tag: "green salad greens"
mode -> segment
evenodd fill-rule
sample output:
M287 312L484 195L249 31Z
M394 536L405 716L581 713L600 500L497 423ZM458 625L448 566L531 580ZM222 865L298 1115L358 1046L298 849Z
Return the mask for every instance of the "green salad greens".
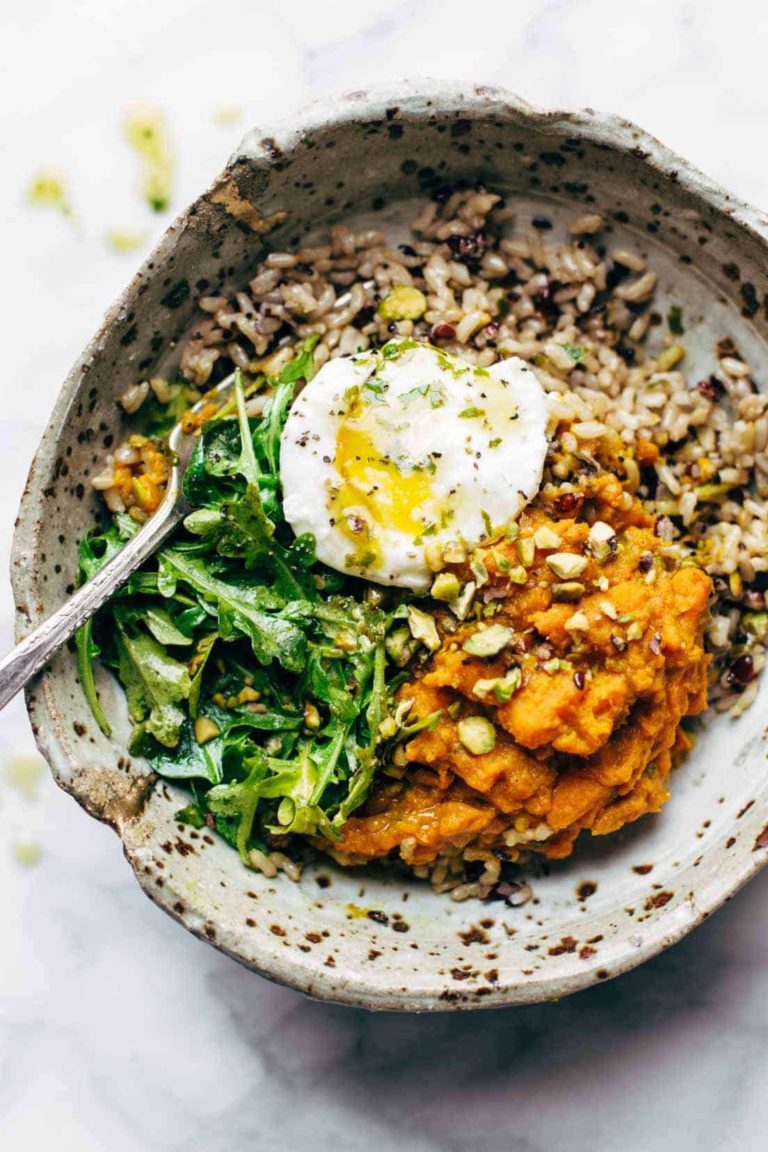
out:
M327 569L315 560L313 537L294 537L282 516L279 464L280 437L298 380L312 378L314 366L311 340L275 381L260 418L247 417L243 376L236 378L234 403L202 428L184 479L184 493L192 510L169 544L128 581L97 618L80 629L76 643L81 682L96 720L108 735L110 729L95 687L93 668L95 658L115 671L125 689L133 730L131 750L144 756L161 777L187 781L193 796L178 818L190 824L212 826L248 860L248 854L292 833L337 839L348 816L366 799L375 772L399 741L438 717L407 724L393 694L407 676L401 669L419 647L407 627L407 595L385 592ZM89 535L79 547L80 580L88 580L139 528L129 515L117 514L108 530Z

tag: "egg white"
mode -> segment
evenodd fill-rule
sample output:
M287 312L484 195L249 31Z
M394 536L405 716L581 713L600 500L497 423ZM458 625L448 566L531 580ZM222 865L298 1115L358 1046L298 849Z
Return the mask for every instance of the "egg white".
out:
M335 358L327 362L293 402L282 436L280 460L284 515L296 534L314 534L318 559L330 567L378 583L428 592L432 578L426 551L459 539L471 549L513 521L539 490L547 447L547 407L544 392L534 371L516 356L480 370L431 346L392 342L380 351Z

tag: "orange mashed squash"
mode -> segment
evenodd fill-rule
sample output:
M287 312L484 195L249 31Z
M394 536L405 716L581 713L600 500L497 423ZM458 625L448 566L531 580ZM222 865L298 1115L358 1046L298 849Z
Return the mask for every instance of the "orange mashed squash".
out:
M347 822L338 850L353 861L398 854L409 865L429 864L439 856L460 853L469 847L491 851L513 861L531 849L554 859L568 856L580 831L606 835L645 814L657 812L668 798L669 770L691 745L680 721L706 709L708 657L702 643L712 583L698 566L670 567L650 516L610 472L581 479L564 498L563 489L544 489L520 519L517 540L504 539L481 549L488 580L477 593L482 612L461 624L446 610L435 611L441 646L399 692L399 701L411 701L408 724L440 711L438 723L417 733L405 746L399 765L383 772L364 808ZM503 625L513 637L501 651L485 658L468 654L462 647L469 636L492 625ZM492 722L496 741L491 750L475 755L458 736L462 719L479 715ZM561 551L587 559L575 580L563 582L546 561ZM520 683L507 699L498 700L481 682L501 678L518 667ZM598 519L616 533L607 556L590 547L589 528ZM520 544L532 537L552 543L543 527L560 538L555 547ZM474 578L468 564L452 569L463 582ZM521 555L528 561L522 582L510 583L510 570L521 580Z

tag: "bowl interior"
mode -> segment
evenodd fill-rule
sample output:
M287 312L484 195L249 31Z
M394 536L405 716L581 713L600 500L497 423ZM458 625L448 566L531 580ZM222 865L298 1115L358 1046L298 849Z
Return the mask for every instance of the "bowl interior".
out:
M213 187L176 223L114 310L65 385L30 475L15 549L14 580L21 631L57 607L74 579L76 543L98 512L88 485L108 448L126 433L115 399L130 382L173 369L179 340L194 321L196 295L242 283L268 243L275 248L338 220L384 228L396 242L404 239L421 197L459 179L479 180L506 194L515 208L515 231L546 218L548 241L564 238L566 222L585 207L606 215L605 244L639 248L660 276L655 306L663 316L671 302L683 307L687 373L696 380L714 371L716 341L730 335L760 381L766 357L763 293L764 241L722 197L630 125L583 116L543 116L508 98L485 92L428 98L423 93L361 106L352 99L330 119L318 113L303 132L265 138L253 133ZM128 721L121 689L106 673L99 676L104 700L116 723L111 741L98 732L81 693L72 651L62 651L30 690L28 705L37 736L58 780L93 814L116 825L136 874L148 894L189 928L267 975L321 996L377 1007L433 1009L529 1001L562 994L628 969L689 929L764 862L765 759L762 718L768 687L743 718L707 717L690 757L672 776L672 798L663 812L608 839L582 840L570 861L533 872L534 900L521 908L454 902L396 874L342 870L323 860L307 869L299 885L245 871L233 851L210 835L181 827L173 818L187 794L166 782L150 788L145 764L127 753Z

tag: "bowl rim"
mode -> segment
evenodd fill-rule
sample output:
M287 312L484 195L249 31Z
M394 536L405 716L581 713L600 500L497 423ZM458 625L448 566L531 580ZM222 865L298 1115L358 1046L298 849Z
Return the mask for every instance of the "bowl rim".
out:
M361 1007L416 1011L439 1011L537 1002L573 993L605 979L598 972L609 962L611 979L633 969L681 939L717 909L768 863L768 852L746 851L734 873L719 869L708 875L697 891L695 902L686 902L648 925L642 944L596 964L586 963L529 980L501 983L493 995L467 1003L441 1000L442 987L404 991L401 987L382 990L381 984L368 985L359 971L341 981L318 962L279 955L276 946L257 948L255 960L245 960L235 946L205 934L193 909L181 916L173 908L173 887L157 888L151 883L124 833L125 816L97 806L88 784L88 772L72 776L76 764L67 754L49 685L56 672L43 672L27 687L26 704L37 746L49 765L56 783L72 795L89 813L117 830L138 883L150 898L195 935L272 980L294 987L314 997ZM500 86L425 79L385 84L315 101L272 125L248 131L213 187L243 159L266 171L317 129L383 118L394 108L399 119L421 120L433 110L442 113L464 111L472 120L495 114L512 123L529 124L546 133L567 133L622 154L632 154L722 217L732 220L768 249L768 215L727 190L641 128L621 116L589 109L540 109ZM20 639L45 616L31 594L29 572L35 561L36 520L43 503L48 457L79 386L84 367L98 355L106 333L125 310L137 286L151 274L151 266L172 249L178 233L185 227L197 200L177 217L111 308L65 380L34 457L21 500L11 551L11 581L16 612L16 640Z

